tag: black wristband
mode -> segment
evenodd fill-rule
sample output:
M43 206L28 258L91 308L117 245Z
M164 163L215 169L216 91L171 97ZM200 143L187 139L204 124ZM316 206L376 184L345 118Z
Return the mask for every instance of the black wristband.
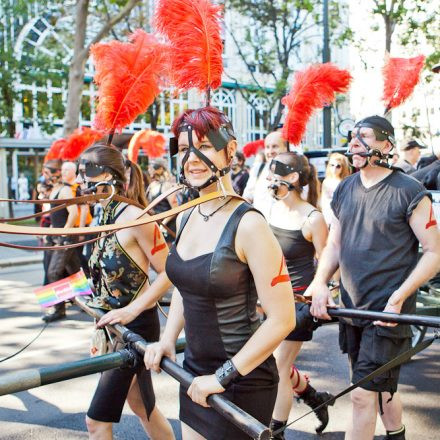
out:
M237 377L241 375L240 374L231 360L227 360L221 367L216 370L215 375L218 381L222 387L226 389L229 384Z

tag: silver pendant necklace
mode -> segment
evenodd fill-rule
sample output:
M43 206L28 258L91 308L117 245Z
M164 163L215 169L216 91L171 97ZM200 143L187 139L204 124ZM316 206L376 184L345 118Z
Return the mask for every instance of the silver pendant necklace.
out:
M198 209L198 213L202 216L204 221L206 222L209 221L210 218L221 209L227 205L231 200L232 202L232 198L231 198L221 205L211 213L206 215L201 212L200 203L197 207Z

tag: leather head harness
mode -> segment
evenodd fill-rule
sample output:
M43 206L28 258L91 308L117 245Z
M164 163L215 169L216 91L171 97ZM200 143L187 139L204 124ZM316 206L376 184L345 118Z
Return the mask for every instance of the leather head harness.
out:
M374 156L379 157L373 163L373 165L391 169L398 169L387 163L387 160L393 156L387 153L382 153L380 150L370 147L360 135L360 128L365 127L373 129L377 141L389 141L394 148L395 144L394 129L390 122L386 118L376 115L362 119L353 127L358 129L355 136L365 148L367 152L352 153L350 147L350 143L353 138L352 131L349 131L348 136L348 148L345 154L349 159L351 164L354 155L367 158L367 160L361 168L365 167L370 163L370 159Z
M288 196L288 192L295 190L296 189L295 185L290 182L281 179L277 179L271 183L268 187L271 193L272 197L278 200L284 199ZM302 167L298 168L290 166L273 158L270 165L270 171L274 174L284 177L294 172L301 174L303 171ZM284 196L280 196L279 193L281 186L285 186L288 191Z
M191 125L186 124L179 127L179 132L188 132L188 143L189 147L184 156L180 167L179 182L188 187L198 190L205 188L215 182L220 182L220 177L225 176L230 170L230 163L225 168L220 169L207 157L198 149L194 146L193 137L193 129ZM196 186L191 185L184 175L184 168L191 152L193 152L200 160L206 164L211 171L212 175L202 185ZM225 118L226 122L220 126L217 130L210 130L206 136L217 152L225 149L231 140L235 140L235 136L230 121ZM169 149L171 156L175 156L178 152L178 138L173 136L170 140Z

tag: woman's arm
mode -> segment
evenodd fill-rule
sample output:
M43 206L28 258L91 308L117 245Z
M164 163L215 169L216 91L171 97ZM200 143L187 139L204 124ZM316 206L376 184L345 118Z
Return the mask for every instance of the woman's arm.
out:
M251 212L245 215L246 220L241 222L237 231L236 246L240 258L246 261L253 275L259 299L267 317L255 333L242 348L231 360L241 375L246 375L267 359L279 344L295 327L295 313L294 300L290 280L280 246L263 217L259 213Z
M313 243L315 250L315 256L318 261L326 244L328 235L328 229L323 216L322 213L315 211L310 216L306 224L305 233L305 238Z
M184 326L183 305L182 297L177 289L174 289L173 293L168 317L164 332L159 342L148 346L145 352L144 358L144 362L147 369L152 369L157 372L160 372L160 362L163 356L167 356L174 360L175 360L175 347L176 341Z
M155 269L158 275L154 282L150 285L146 285L142 292L128 305L122 308L113 310L104 315L96 325L100 327L110 324L120 323L124 325L132 321L143 311L152 307L161 297L165 295L171 284L165 272L165 266L168 253L168 247L162 234L156 222L132 228L131 232L138 245ZM138 210L138 208L129 207L128 209Z

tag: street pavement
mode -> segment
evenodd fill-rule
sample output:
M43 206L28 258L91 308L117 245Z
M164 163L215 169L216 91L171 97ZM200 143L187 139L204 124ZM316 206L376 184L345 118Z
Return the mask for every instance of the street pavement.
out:
M84 418L99 376L91 375L6 396L0 397L0 439L9 440L24 439L29 440L88 439ZM42 329L41 311L31 290L41 285L43 274L40 264L0 268L0 360L16 352L34 337ZM407 439L438 440L440 429L440 343L435 342L430 348L418 355L402 368L401 392L405 407L405 423L407 427ZM0 375L26 368L52 365L86 358L93 325L91 319L75 307L69 307L66 320L50 324L37 340L23 352L9 360L0 363ZM348 385L348 370L346 360L337 347L337 325L327 325L317 330L313 341L305 345L297 363L298 368L310 376L312 384L319 390L327 390L336 394ZM158 406L171 422L179 440L180 434L178 419L178 387L176 382L164 373L153 376ZM333 440L342 440L350 408L349 397L344 395L330 410L330 423L322 439ZM147 438L134 415L126 405L120 424L115 425L114 433L116 439L125 440ZM314 430L317 423L313 413L294 424L287 432L286 439L309 440L317 437ZM291 420L307 412L308 408L295 402L290 415ZM383 427L378 422L377 440L385 433Z
M26 251L12 248L0 247L0 268L18 263L23 264L27 264L30 262L36 262L42 260L44 254L40 251ZM36 246L40 245L36 237L32 236L9 234L1 234L0 241L8 243L29 246ZM13 216L15 218L33 214L34 207L32 204L18 203L13 205ZM35 222L35 226L39 225Z

